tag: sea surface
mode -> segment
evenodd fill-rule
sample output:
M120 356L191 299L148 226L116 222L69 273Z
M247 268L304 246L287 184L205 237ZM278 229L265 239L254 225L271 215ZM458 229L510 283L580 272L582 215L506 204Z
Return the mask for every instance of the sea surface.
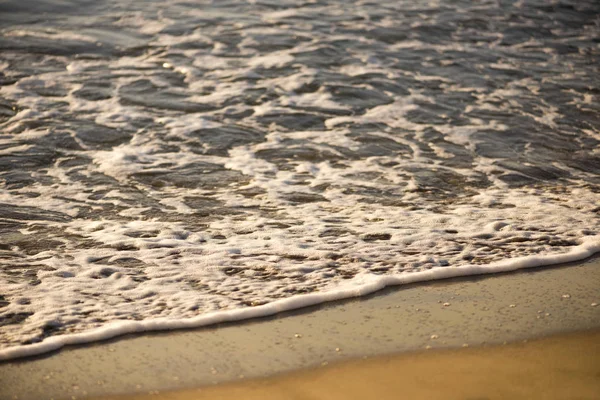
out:
M187 327L264 315L319 302L369 293L388 285L529 267L582 259L600 250L600 3L595 0L548 1L300 0L187 0L0 0L0 360L41 353L72 343L89 342L129 332Z

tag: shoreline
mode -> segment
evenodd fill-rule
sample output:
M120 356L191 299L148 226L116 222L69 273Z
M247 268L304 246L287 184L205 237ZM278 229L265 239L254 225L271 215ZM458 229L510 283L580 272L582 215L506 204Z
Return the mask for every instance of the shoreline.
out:
M0 349L0 362L41 355L59 350L66 346L91 344L116 338L130 334L138 334L187 329L194 329L213 326L223 323L238 322L273 316L282 313L344 300L369 296L388 288L399 287L419 283L442 281L455 278L475 278L479 276L496 274L585 261L600 253L599 235L583 239L581 244L572 248L569 252L560 254L535 255L506 259L489 264L477 265L467 265L456 267L436 267L428 270L398 275L367 275L357 282L352 281L349 286L345 286L334 291L298 295L253 307L219 311L185 319L153 319L138 321L118 321L99 328L78 333L52 336L38 343Z
M368 296L320 305L267 317L235 323L226 323L199 329L123 336L116 339L87 345L67 347L60 351L32 358L0 363L0 398L80 398L175 390L235 381L241 378L259 378L351 359L410 352L428 347L438 349L517 341L562 333L600 328L600 307L591 305L599 303L597 284L600 280L600 257L593 258L566 266L554 266L506 273L456 278L389 288Z

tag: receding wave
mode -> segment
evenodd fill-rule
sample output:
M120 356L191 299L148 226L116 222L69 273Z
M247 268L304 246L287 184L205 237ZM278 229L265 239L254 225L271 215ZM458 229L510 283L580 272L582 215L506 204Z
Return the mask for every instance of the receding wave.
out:
M0 6L0 360L19 357L132 332L191 327L260 316L322 302L369 293L389 285L517 269L583 259L600 250L600 141L598 5L595 1L493 3L413 1L215 2L174 0L126 4L101 0L83 8L67 0L53 11L52 1L39 2L43 20L11 0Z

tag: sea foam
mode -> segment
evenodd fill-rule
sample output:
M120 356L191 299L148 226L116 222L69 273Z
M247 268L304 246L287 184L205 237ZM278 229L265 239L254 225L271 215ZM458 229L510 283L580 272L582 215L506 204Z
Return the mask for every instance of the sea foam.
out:
M389 286L402 285L432 280L505 272L582 260L600 251L600 237L593 237L581 245L573 248L567 253L558 255L521 257L485 265L468 265L451 268L436 267L430 270L408 274L381 276L366 276L351 285L322 293L299 295L250 308L220 311L185 319L166 319L160 318L141 321L122 321L110 323L105 326L81 333L61 335L49 338L39 343L0 350L0 361L33 356L57 350L67 345L78 345L100 341L131 333L197 328L216 324L269 316L274 314L333 301L368 295Z
M317 303L366 294L390 285L509 270L581 260L599 250L600 144L598 94L593 90L599 57L594 30L599 9L594 1L547 6L525 3L464 5L413 1L363 1L285 2L279 9L263 2L226 2L194 6L184 1L130 3L102 0L83 10L63 1L60 12L47 11L43 25L7 8L0 22L0 350L2 359L38 354L72 343L83 343L133 332L190 327L262 316Z

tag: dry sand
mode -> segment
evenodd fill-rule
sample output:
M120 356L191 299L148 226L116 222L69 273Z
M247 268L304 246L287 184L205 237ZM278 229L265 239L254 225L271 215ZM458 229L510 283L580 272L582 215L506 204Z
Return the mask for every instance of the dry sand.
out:
M190 390L144 395L106 397L101 400L204 400L235 399L258 400L285 399L311 399L315 400L368 399L479 400L508 399L512 400L561 399L596 400L600 398L600 330L593 333L562 336L511 345L461 350L445 350L379 358L363 361L351 361L330 367L294 373L282 376Z
M425 386L449 399L444 385L471 386L490 390L474 397L464 391L461 399L503 398L492 395L506 385L505 396L517 396L508 387L535 389L536 393L543 393L536 382L547 382L544 376L554 376L549 382L561 387L576 386L584 399L597 389L588 378L593 373L598 381L598 334L573 337L563 345L562 339L551 339L555 350L529 346L452 352L427 351L440 356L418 355L385 359L351 367L352 363L329 369L320 367L325 363L331 365L338 361L413 351L429 347L433 349L510 342L562 333L600 329L600 299L600 260L596 259L567 266L537 269L508 274L432 282L390 289L365 298L333 303L267 318L194 330L131 336L92 345L67 348L46 356L0 363L0 399L66 399L168 391L234 381L244 378L259 378L314 367L314 371L230 388L223 386L223 390L243 391L243 398L249 398L255 390L271 389L274 395L284 393L284 398L312 398L314 392L338 393L341 398L352 398L338 390L351 389L351 393L379 395L384 392L397 399L398 382L408 386L402 390L424 390ZM306 393L287 385L306 386L304 379L316 382ZM519 369L510 362L520 359L528 362ZM382 371L386 365L398 372L386 375ZM548 369L552 363L571 367ZM332 382L328 390L323 387L324 379ZM357 377L364 375L362 390ZM231 396L226 391L213 395ZM422 391L423 398L435 398ZM489 383L496 375L498 384ZM550 393L562 395L557 388Z

